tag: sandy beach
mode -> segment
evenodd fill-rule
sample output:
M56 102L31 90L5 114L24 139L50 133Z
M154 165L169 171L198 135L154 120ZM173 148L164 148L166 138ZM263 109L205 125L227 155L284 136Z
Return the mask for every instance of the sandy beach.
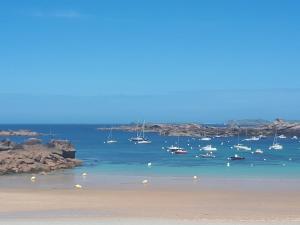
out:
M139 221L147 221L150 225L154 220L156 224L173 224L232 224L233 220L235 224L300 224L300 191L272 190L242 190L214 189L202 188L198 190L188 190L172 188L169 190L157 188L144 187L129 190L107 189L59 189L55 190L31 189L0 189L0 224L23 224L35 222L39 224L48 224L52 222L54 224L82 224L86 221L97 224L139 224Z

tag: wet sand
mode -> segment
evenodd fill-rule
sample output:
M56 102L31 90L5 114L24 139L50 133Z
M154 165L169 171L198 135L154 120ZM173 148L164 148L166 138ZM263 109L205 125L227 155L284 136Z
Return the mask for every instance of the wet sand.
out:
M84 221L97 222L105 224L138 224L142 222L154 220L156 224L170 224L170 221L177 221L177 224L300 224L300 190L280 190L275 188L275 190L234 190L218 188L214 189L204 187L197 189L186 189L171 187L168 190L164 188L153 188L151 184L128 190L115 188L111 190L107 188L73 189L0 189L0 224L32 224L33 221L37 221L41 224L51 224L51 220L57 224L84 224Z

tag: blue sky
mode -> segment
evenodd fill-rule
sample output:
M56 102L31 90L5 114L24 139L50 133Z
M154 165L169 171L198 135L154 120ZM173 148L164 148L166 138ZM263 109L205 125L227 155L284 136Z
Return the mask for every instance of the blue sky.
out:
M223 122L229 119L256 118L273 119L280 116L289 119L299 119L300 111L299 103L300 93L300 1L253 1L145 0L106 0L25 0L2 0L0 4L0 76L1 80L0 97L1 102L0 123L97 123L128 122L140 120L168 122L175 121Z

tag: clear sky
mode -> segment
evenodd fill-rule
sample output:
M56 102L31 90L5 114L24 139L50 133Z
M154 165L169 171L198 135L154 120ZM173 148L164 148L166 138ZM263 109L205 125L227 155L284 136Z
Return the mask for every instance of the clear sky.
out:
M221 122L230 119L257 118L272 119L279 117L290 119L300 119L300 1L252 0L229 1L219 0L87 0L0 0L0 123L96 123L129 122L140 120L168 122L172 121L181 122Z

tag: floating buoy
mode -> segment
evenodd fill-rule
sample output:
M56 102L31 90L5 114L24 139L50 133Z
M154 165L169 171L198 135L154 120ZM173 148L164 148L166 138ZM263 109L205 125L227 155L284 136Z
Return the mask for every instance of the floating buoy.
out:
M146 179L142 181L142 184L145 184L143 185L148 184L148 180Z
M83 178L84 177L88 175L88 174L84 172L85 173L82 173Z
M230 163L228 161L226 165L228 166L226 167L230 167Z
M198 177L197 176L193 176L193 178L195 181Z
M289 161L292 161L292 158L289 158Z
M35 182L36 181L36 177L34 176L32 176L31 179L32 182Z
M78 184L74 185L74 187L78 189L82 189L82 186Z
M283 162L282 166L286 166L285 162L284 164Z
M268 160L264 158L263 160L265 161Z
M200 156L196 155L195 158L198 158Z
M147 165L149 166L147 167L151 167L152 165L152 163L150 161Z

